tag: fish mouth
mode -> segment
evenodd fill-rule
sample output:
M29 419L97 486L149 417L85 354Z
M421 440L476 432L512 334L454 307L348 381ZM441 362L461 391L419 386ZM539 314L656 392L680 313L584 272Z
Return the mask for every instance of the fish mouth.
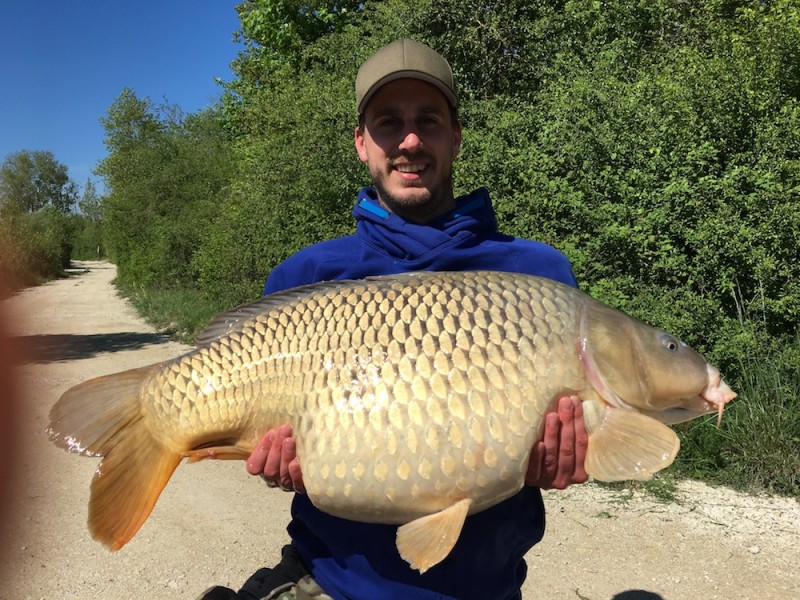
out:
M700 397L718 412L717 424L718 428L721 423L724 407L729 402L734 399L737 395L721 378L719 371L711 365L707 365L708 379L708 383L704 389L700 392Z
M667 425L685 422L704 415L717 412L717 427L721 424L722 417L725 405L738 395L721 379L719 371L711 365L707 365L708 383L696 397L680 399L674 407L648 413L649 415Z

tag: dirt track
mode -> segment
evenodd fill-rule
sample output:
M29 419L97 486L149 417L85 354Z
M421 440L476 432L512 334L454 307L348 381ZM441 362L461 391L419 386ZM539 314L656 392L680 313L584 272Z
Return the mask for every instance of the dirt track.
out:
M164 339L142 322L113 289L114 266L103 262L79 263L73 276L25 291L4 303L3 309L10 315L22 391L19 444L8 458L16 462L20 475L13 487L17 499L4 509L9 525L2 555L0 600L89 600L192 599L214 582L236 586L259 567L275 562L286 537L290 495L272 490L245 472L243 463L209 461L179 468L143 528L129 545L113 555L91 539L85 526L89 485L97 461L68 454L50 444L45 433L48 410L64 390L88 378L164 360L189 348ZM800 597L800 508L795 500L755 498L691 483L681 487L681 502L665 505L631 494L609 491L590 484L546 494L549 523L545 540L528 554L529 575L523 591L525 599L647 600L718 599L780 600Z

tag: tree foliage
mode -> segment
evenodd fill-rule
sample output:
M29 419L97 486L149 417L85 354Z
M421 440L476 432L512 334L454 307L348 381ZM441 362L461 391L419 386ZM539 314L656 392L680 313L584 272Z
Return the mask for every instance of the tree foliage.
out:
M96 172L105 178L106 195L102 201L104 242L109 256L118 264L120 281L130 286L167 285L192 285L197 278L192 266L192 256L206 233L225 192L232 170L227 134L222 129L218 109L213 109L186 116L174 105L155 105L148 99L139 99L132 90L127 89L114 101L103 121L109 155L100 164Z
M76 200L76 191L74 183L69 179L66 166L58 162L51 151L30 151L24 150L7 155L0 169L0 201L4 204L14 204L22 211L33 213L49 205L64 213L68 213L72 208Z
M352 86L359 63L380 46L403 35L429 43L449 58L457 76L465 128L464 146L456 168L456 186L462 192L485 185L492 193L504 230L553 244L570 256L582 287L600 299L673 331L727 367L754 346L779 346L785 335L795 335L800 316L800 268L798 264L800 147L800 18L793 0L682 0L575 2L564 0L511 0L497 4L467 0L393 0L337 3L252 0L239 4L244 49L234 64L235 76L217 109L196 117L203 126L191 128L192 119L127 91L113 104L105 121L110 155L100 167L110 193L104 204L110 252L125 279L138 285L192 282L224 307L255 297L272 266L302 246L353 230L349 212L356 191L368 178L351 145L355 115Z
M72 226L70 214L77 196L75 184L69 179L67 167L56 160L52 152L23 150L7 156L0 168L0 299L20 288L59 276L69 264L72 248Z
M351 20L363 7L363 3L356 0L348 0L337 2L318 0L304 2L293 0L246 0L236 7L242 26L240 37L248 49L246 55L250 57L257 55L260 60L269 59L283 61L300 55L304 47L316 41L327 34L335 33Z
M14 204L0 206L0 299L24 287L37 284L59 276L63 273L63 269L69 266L72 247L72 231L70 217L52 205L48 205L33 213L26 213Z
M73 259L95 260L104 256L105 252L103 248L103 220L102 199L97 190L96 186L90 178L86 180L81 197L77 200L79 212L73 216Z

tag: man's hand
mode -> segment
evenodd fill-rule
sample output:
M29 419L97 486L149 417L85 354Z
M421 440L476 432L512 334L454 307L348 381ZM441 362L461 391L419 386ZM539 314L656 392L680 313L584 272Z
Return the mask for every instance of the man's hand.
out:
M300 466L296 456L296 446L295 441L292 437L292 429L290 425L286 424L279 427L271 429L263 436L247 460L247 471L253 475L261 475L269 487L279 487L285 491L294 491L300 493L305 493Z
M546 414L543 438L534 445L525 481L529 485L545 489L563 489L572 484L585 482L589 478L584 467L584 462L588 445L588 435L584 428L582 405L577 396L559 398L557 411Z

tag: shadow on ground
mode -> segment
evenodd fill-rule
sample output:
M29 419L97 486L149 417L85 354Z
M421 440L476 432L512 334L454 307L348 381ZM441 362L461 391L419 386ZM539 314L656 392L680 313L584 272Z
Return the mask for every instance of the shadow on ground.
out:
M18 364L25 364L34 363L43 364L62 361L69 361L90 358L102 353L137 349L147 346L162 344L169 341L169 337L158 333L121 332L116 333L79 335L75 334L63 334L20 336L13 338L11 342L15 348L15 355Z
M628 590L614 595L611 600L665 600L660 594L642 590Z

